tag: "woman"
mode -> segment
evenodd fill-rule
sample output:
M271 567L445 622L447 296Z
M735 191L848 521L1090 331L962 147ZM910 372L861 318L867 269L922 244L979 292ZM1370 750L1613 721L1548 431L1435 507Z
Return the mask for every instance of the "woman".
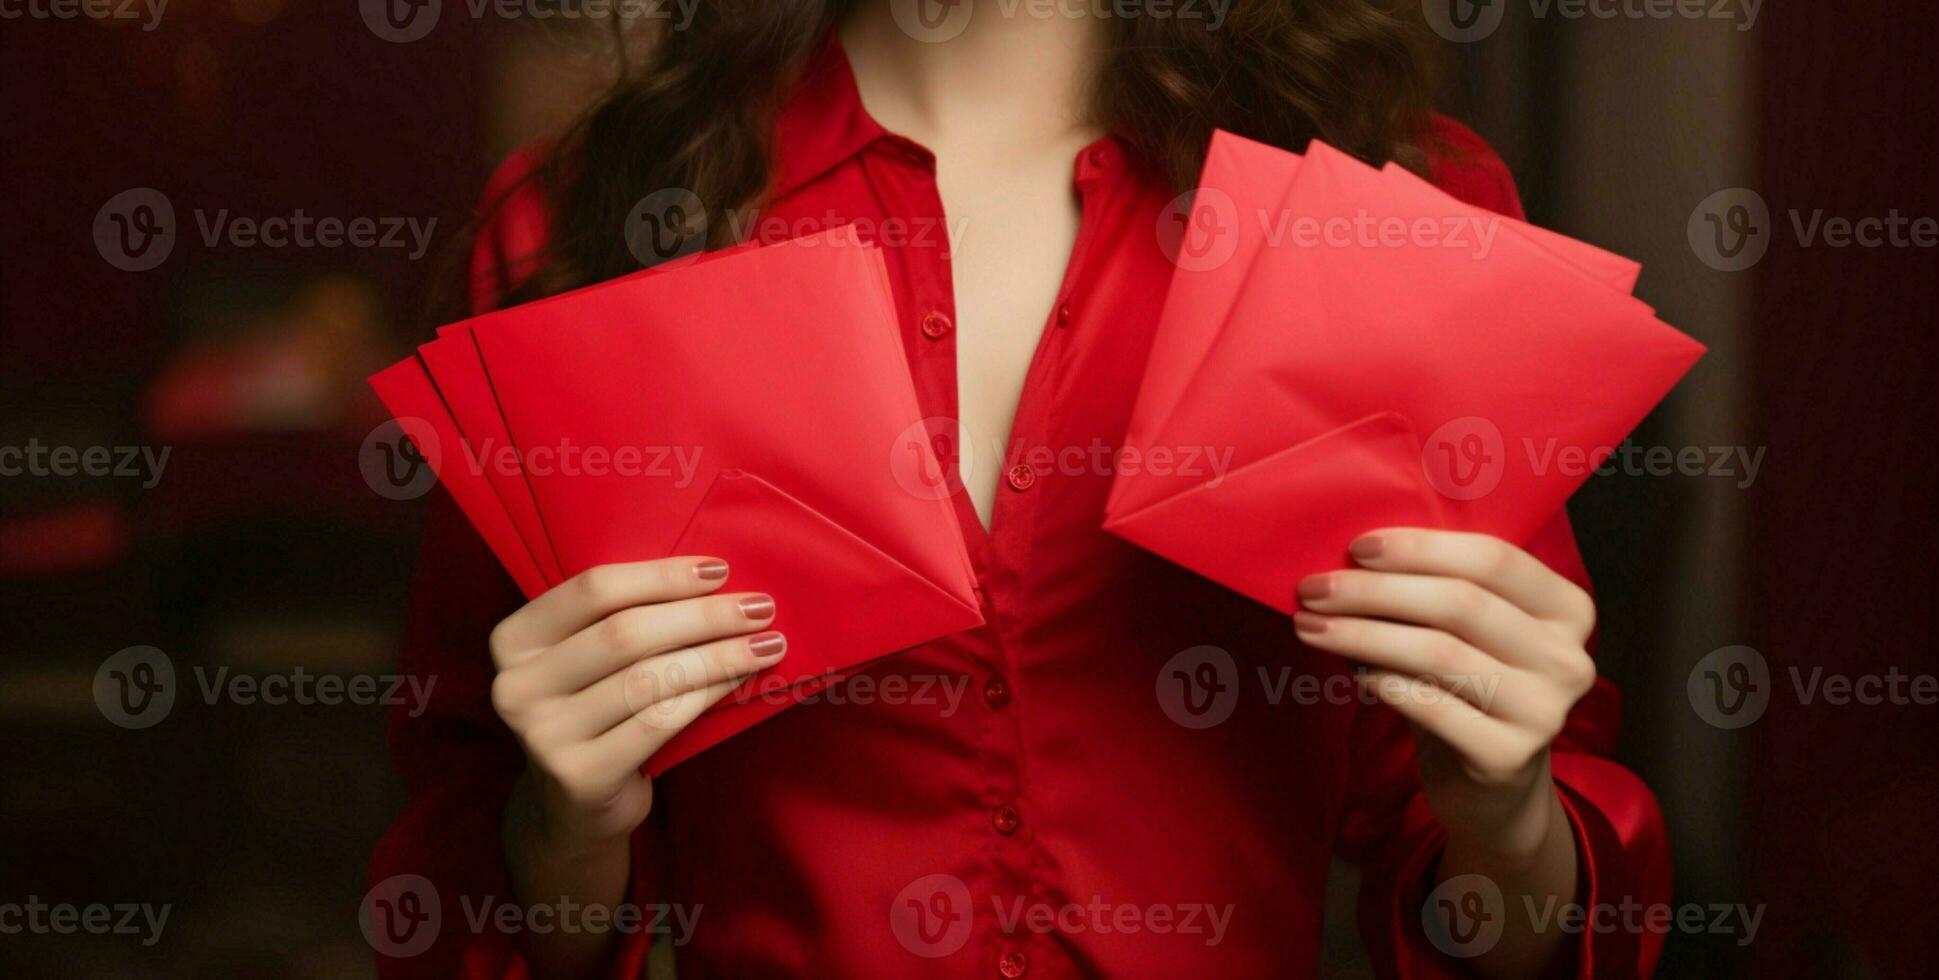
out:
M676 557L592 570L525 605L447 499L432 505L406 652L407 669L439 678L430 710L394 719L393 744L411 799L373 864L380 890L419 874L437 889L443 924L427 950L380 958L390 975L638 975L656 931L668 935L681 975L1299 975L1317 969L1325 880L1335 853L1361 866L1362 931L1385 974L1647 973L1661 935L1637 928L1564 931L1556 909L1665 901L1669 881L1660 818L1647 788L1607 760L1614 699L1586 653L1595 613L1564 514L1526 545L1420 529L1370 528L1352 549L1358 568L1305 581L1293 623L1099 531L1110 466L1043 464L1062 448L1119 445L1170 269L1154 231L1173 196L1190 187L1214 126L1296 150L1316 136L1369 160L1400 159L1468 201L1514 216L1520 209L1504 166L1475 136L1426 112L1424 69L1403 4L1361 0L1263 0L1231 6L974 4L751 2L698 5L541 165L519 158L498 177L499 206L477 250L477 304L509 303L611 277L653 260L622 230L644 196L678 187L707 209L664 254L854 222L885 246L911 371L925 415L960 419L970 438L949 473L989 625L894 656L868 673L877 694L804 703L650 781L639 768L684 723L749 673L786 655L786 608L734 589L733 555ZM628 671L672 680L652 726L631 720ZM657 930L568 922L586 907L631 909Z

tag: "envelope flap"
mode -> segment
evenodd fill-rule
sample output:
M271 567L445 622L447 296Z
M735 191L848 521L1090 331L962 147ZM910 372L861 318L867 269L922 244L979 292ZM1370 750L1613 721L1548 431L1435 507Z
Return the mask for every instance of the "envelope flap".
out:
M563 572L666 552L717 470L751 469L935 582L953 582L970 592L962 532L945 502L910 492L897 482L885 457L922 415L882 277L879 249L818 238L768 246L578 296L573 303L513 311L473 331L510 434L527 455L526 476ZM555 453L554 466L528 465L541 450Z
M1172 444L1221 444L1239 466L1372 413L1396 411L1428 435L1465 419L1477 419L1506 449L1498 490L1459 502L1456 526L1512 538L1553 514L1584 477L1543 469L1524 451L1531 446L1558 446L1572 452L1616 445L1694 362L1702 347L1654 318L1649 309L1520 235L1502 235L1484 255L1457 244L1350 236L1343 242L1272 250L1264 255L1194 386L1217 396L1185 399L1169 421L1164 438ZM1300 181L1287 200L1295 212L1330 220L1345 218L1383 194L1379 172L1316 154L1302 164ZM1273 406L1263 420L1235 426L1233 404Z
M1160 215L1157 234L1173 269L1159 321L1165 326L1155 334L1125 437L1126 447L1143 452L1160 445L1167 421L1185 395L1208 352L1212 349L1259 253L1269 246L1268 223L1301 164L1299 155L1215 129L1196 190L1180 197ZM1136 509L1191 481L1149 475L1144 479L1114 482L1111 492L1112 510Z
M1288 615L1296 608L1295 591L1300 577L1348 565L1346 546L1358 535L1383 526L1443 526L1443 503L1424 472L1420 438L1414 426L1402 415L1383 411L1269 455L1151 506L1105 522L1105 529Z
M772 628L787 635L788 655L782 662L756 675L708 713L733 715L733 722L715 720L691 728L654 758L656 772L784 708L864 663L982 624L974 595L955 596L760 477L740 470L725 470L716 475L675 544L673 553L718 556L730 564L727 588L736 592L764 592L775 596L777 609Z

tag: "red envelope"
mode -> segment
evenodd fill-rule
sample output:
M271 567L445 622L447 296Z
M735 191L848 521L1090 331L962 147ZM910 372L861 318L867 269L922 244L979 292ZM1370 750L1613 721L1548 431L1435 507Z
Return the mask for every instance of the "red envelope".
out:
M655 775L890 653L982 624L968 553L948 503L905 475L937 469L901 352L886 271L878 252L844 229L770 247L737 246L447 326L414 357L371 378L388 407L441 453L427 453L440 478L529 597L591 565L674 554L714 554L731 562L731 588L777 595L776 626L791 639L788 659L748 681L669 742L647 765ZM689 450L632 472L616 465L615 450ZM560 464L566 448L606 450L601 466Z
M1214 139L1125 444L1147 459L1154 448L1208 447L1232 454L1229 474L1122 472L1106 501L1106 529L1284 612L1292 612L1299 578L1347 564L1345 546L1360 533L1384 525L1416 525L1478 531L1522 542L1552 516L1588 473L1556 463L1568 451L1614 448L1701 354L1704 348L1656 320L1650 308L1628 295L1636 265L1561 236L1481 212L1398 170L1377 171L1316 142L1302 158L1222 133ZM1442 229L1484 226L1494 233L1463 248L1354 233L1311 241L1273 233L1271 221L1295 217L1321 228L1352 228L1369 216Z
M472 334L473 328L503 315L505 311L495 311L439 328L437 340L419 347L419 356L461 437L450 445L463 449L464 455L457 460L481 472L493 489L509 521L537 565L547 587L565 580L524 473L523 461L505 423ZM756 246L745 242L714 252L693 254L621 278L615 282L672 272ZM520 316L529 316L554 302L571 297L583 289L541 299L522 306ZM589 287L595 289L614 284L610 282Z
M441 482L527 598L537 597L550 584L511 520L497 493L481 472L445 454L462 454L463 436L422 362L413 356L369 378L372 387L429 462Z
M469 329L444 329L436 341L420 346L418 356L449 409L461 436L454 445L464 453L457 461L479 473L490 484L509 521L535 562L548 586L565 580L524 474L522 460L505 424Z
M467 322L564 576L603 563L691 553L718 554L732 565L731 589L773 593L779 606L773 627L789 635L789 654L676 738L650 765L656 772L781 709L869 660L982 624L966 547L946 500L896 480L898 455L929 450L895 322L887 275L880 254L844 229L791 242L736 251L662 275L635 276Z

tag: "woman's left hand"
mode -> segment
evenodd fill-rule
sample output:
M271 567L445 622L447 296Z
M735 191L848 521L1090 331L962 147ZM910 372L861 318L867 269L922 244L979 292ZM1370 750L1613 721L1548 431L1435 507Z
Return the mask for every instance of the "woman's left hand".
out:
M1300 583L1295 628L1302 642L1367 665L1360 682L1377 698L1405 716L1414 726L1424 794L1454 845L1507 862L1534 861L1562 818L1549 770L1549 750L1573 705L1592 688L1597 671L1585 647L1596 620L1590 595L1524 551L1492 536L1393 527L1368 533L1354 541L1350 553L1361 567L1311 576Z

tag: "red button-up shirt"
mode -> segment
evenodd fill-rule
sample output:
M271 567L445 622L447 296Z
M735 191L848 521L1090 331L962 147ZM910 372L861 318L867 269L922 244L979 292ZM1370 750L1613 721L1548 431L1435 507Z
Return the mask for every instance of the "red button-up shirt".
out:
M1027 377L987 533L958 482L954 504L973 559L988 625L902 653L704 753L657 780L655 811L635 837L636 904L674 908L665 919L681 976L1253 976L1313 974L1320 954L1325 883L1336 854L1361 867L1361 926L1386 975L1440 975L1454 965L1426 941L1420 916L1441 834L1420 796L1410 731L1395 712L1359 697L1345 660L1300 647L1286 618L1100 531L1102 507L1170 272L1156 229L1172 192L1140 175L1117 140L1104 138L1075 159L1082 227ZM437 901L413 906L435 941L377 939L385 976L521 976L517 935L477 913L512 905L496 825L523 756L489 705L488 632L521 598L443 494L431 504L404 654L405 670L438 677L428 711L395 716L391 740L410 803L377 850L372 879L387 909L399 890L435 888ZM833 46L781 113L773 197L750 236L771 241L850 222L885 247L910 370L926 416L957 416L955 310L945 219L929 150L883 129L863 110L845 59ZM1605 682L1577 708L1553 765L1578 840L1585 903L1667 902L1668 870L1661 818L1639 780L1604 758L1615 727L1614 693ZM1433 174L1449 192L1500 212L1520 212L1506 168L1471 132L1438 123L1455 147ZM1621 930L1586 934L1568 949L1583 976L1646 973L1662 936ZM480 266L501 270L544 236L543 216L533 198L515 203L481 241ZM1530 551L1576 581L1586 578L1564 515L1528 545ZM653 929L617 940L619 973L639 974Z

